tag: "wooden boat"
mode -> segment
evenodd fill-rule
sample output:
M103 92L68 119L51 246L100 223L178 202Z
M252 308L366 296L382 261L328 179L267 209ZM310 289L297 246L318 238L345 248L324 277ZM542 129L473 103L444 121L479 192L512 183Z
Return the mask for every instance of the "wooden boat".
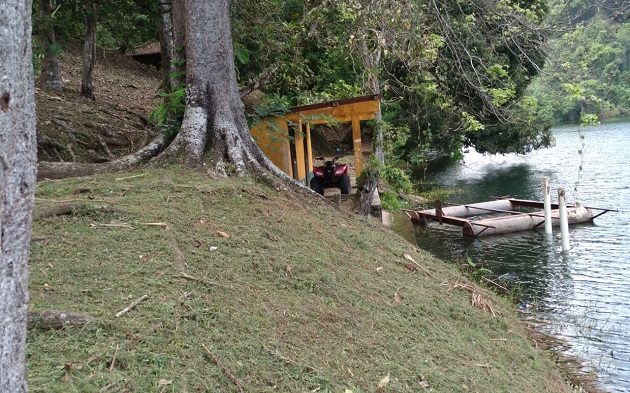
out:
M507 198L492 201L443 207L441 200L435 200L435 209L419 210L403 210L415 225L426 225L427 221L433 221L462 227L464 236L476 237L502 234L538 228L545 223L543 202L528 200ZM568 224L573 224L587 222L607 212L615 210L588 207L577 205L567 205ZM554 226L559 225L559 208L558 204L551 203L551 219ZM598 211L594 216L593 210Z

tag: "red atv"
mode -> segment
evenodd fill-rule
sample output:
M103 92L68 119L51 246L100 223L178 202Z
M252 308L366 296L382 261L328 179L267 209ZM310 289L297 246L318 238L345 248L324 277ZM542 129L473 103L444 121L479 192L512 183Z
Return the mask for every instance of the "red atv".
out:
M323 195L325 188L339 188L342 194L350 194L351 188L351 183L349 173L349 164L337 164L335 161L340 157L336 157L329 161L325 161L324 166L314 167L314 176L311 180L311 188L316 192Z

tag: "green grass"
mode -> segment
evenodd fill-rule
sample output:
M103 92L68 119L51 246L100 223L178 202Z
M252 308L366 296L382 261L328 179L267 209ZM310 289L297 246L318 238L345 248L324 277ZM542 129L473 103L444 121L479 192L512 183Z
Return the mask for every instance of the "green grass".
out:
M239 392L239 385L246 392L421 392L570 392L547 353L532 347L511 303L479 288L503 315L497 318L471 305L470 292L449 289L445 284L465 280L455 268L420 250L380 225L340 212L311 196L291 197L248 178L230 178L219 181L175 169L118 174L40 183L37 194L37 209L68 201L116 207L116 214L87 208L74 215L44 218L34 221L30 268L31 310L63 310L90 314L96 320L82 328L54 331L30 330L27 341L27 362L30 392ZM119 318L114 315L145 293L150 297ZM410 266L405 253L432 274ZM199 280L188 280L174 276L183 271ZM78 187L91 188L89 193L72 195ZM389 374L389 383L380 388L376 385ZM177 254L181 253L186 266L180 267ZM115 222L129 227L105 227ZM168 223L168 227L145 224Z

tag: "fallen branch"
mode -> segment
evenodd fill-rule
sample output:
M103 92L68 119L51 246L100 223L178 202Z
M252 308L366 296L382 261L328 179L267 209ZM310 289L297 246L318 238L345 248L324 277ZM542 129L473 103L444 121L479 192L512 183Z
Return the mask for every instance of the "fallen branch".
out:
M145 173L143 174L135 175L126 177L118 178L114 179L117 181L119 181L131 179L141 177L147 176L149 174Z
M436 276L418 263L412 258L410 254L405 253L404 256L406 259L410 261L423 271L426 274L435 279L437 279L437 276Z
M69 327L80 327L94 320L94 318L88 315L71 312L46 310L40 311L29 311L27 315L27 326L28 330L36 328L43 330L56 330Z
M205 345L206 344L201 344L207 353L215 363L215 364L221 368L223 373L236 385L240 392L244 392L245 391L243 387L236 378L226 367L222 365L218 358L211 352L209 350Z
M115 368L115 364L117 355L119 349L119 345L117 343L116 348L114 354L110 363L109 371L112 372L113 372L114 368Z
M474 286L470 283L466 282L459 282L454 284L445 283L449 288L449 290L454 289L466 290L471 293L471 304L476 307L481 309L484 312L492 314L494 316L498 316L502 314L493 307L491 299L485 296Z
M89 225L93 228L99 227L106 228L132 228L132 226L126 223L116 223L102 224L98 224L92 223Z
M148 295L145 294L140 297L133 302L128 306L122 310L118 312L115 316L117 318L127 313L128 312L140 303L145 300L148 299Z
M183 270L187 265L185 259L185 257L183 253L179 247L174 235L172 235L170 240L171 246L172 247L175 254L175 258L177 265L180 270Z
M164 222L148 222L146 223L139 223L139 225L154 226L158 226L166 228L164 229L169 229L170 227L168 223Z
M495 281L482 276L481 278L486 281L490 283L507 292L510 291L506 287L500 284Z
M188 280L200 282L211 286L216 286L228 289L230 289L230 287L214 282L201 279L183 272L182 273L178 273L173 275L173 277L186 279Z

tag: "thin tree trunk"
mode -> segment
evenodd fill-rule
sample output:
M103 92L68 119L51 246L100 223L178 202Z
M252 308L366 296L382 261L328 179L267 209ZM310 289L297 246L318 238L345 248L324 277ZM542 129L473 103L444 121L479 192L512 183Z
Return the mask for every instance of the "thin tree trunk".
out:
M40 83L45 89L56 91L63 91L63 82L60 68L57 56L58 51L52 18L53 5L50 0L41 0L41 27L42 35L41 39L44 50L44 55Z
M83 72L82 78L81 93L84 97L94 100L95 98L93 89L92 76L96 55L96 46L95 42L96 38L96 14L97 10L95 2L89 2L86 5L86 30L84 40Z
M372 203L378 184L378 180L380 175L377 169L371 168L365 168L359 179L359 183L357 185L357 192L355 195L353 202L353 208L358 211L358 213L364 216L368 216L371 213Z
M162 84L164 92L172 92L172 87L170 81L171 68L174 48L172 26L172 5L170 1L162 0L158 4L158 30L160 42L161 58L161 65L163 76L163 80Z
M22 393L27 391L26 366L26 337L28 294L28 263L33 204L36 184L36 151L35 116L31 37L31 22L32 2L28 0L4 0L0 14L0 106L0 392Z
M362 59L364 68L368 75L367 87L370 95L380 95L380 86L378 80L378 71L381 54L381 50L377 49L374 54L371 54L367 47L367 43L363 40L362 45L363 54ZM383 143L382 122L382 114L379 100L379 108L375 115L376 131L376 136L373 149L375 155L381 163L385 163Z
M171 86L174 88L180 86L185 86L186 80L185 76L186 72L186 53L185 49L186 13L186 5L184 0L172 0L172 30L173 46L172 62L171 66L172 70L171 79Z
M161 49L161 60L163 75L163 81L164 91L169 93L184 85L185 81L184 74L183 45L176 45L175 36L183 34L174 30L175 26L173 22L174 15L180 15L181 11L176 8L181 6L181 0L163 0L158 4L159 30ZM168 100L167 96L164 100Z
M364 170L360 176L358 190L355 199L355 206L361 215L368 216L370 213L374 195L377 189L380 173L377 169L369 168ZM368 49L366 41L362 41L362 55L363 65L368 75L367 87L370 94L375 95L380 94L380 88L378 80L378 71L381 54L381 49L376 49L372 54ZM375 115L376 131L376 136L373 140L373 151L378 161L383 164L385 162L383 145L382 120L382 115L379 101L379 108Z

